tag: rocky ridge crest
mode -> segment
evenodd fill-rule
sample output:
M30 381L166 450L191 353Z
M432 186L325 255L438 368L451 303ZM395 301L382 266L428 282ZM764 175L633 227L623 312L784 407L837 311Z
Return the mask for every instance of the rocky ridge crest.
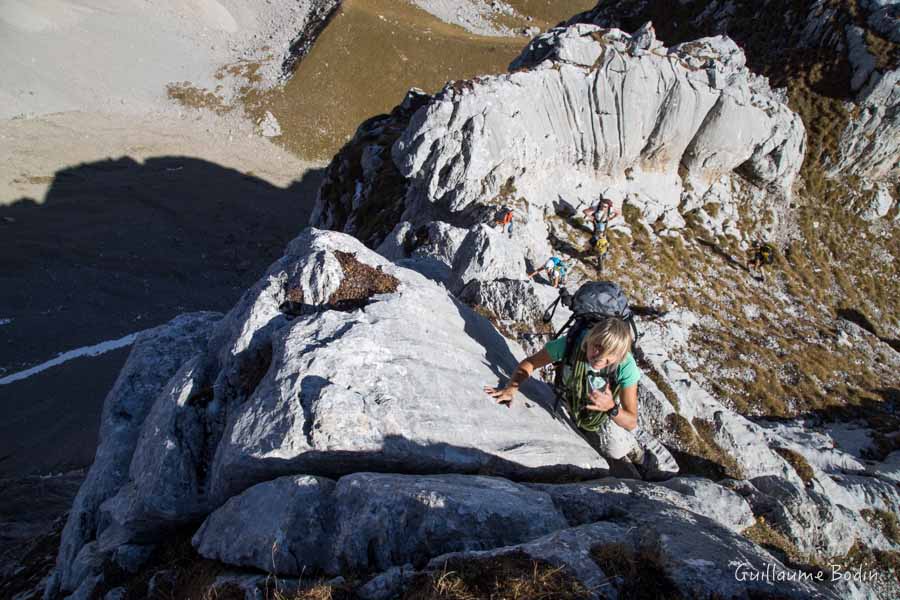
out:
M451 562L522 556L563 567L595 595L627 589L608 559L610 551L646 558L683 597L717 594L740 597L772 591L763 583L738 582L734 569L790 571L793 564L849 556L859 545L880 552L897 551L898 541L870 515L900 513L896 451L878 460L838 445L839 433L816 431L797 419L768 422L741 415L710 392L684 349L700 317L686 309L641 318L641 425L675 451L683 475L660 484L634 479L634 470L604 460L580 437L544 382L533 380L511 409L495 405L480 388L505 378L524 353L542 344L548 330L534 331L556 290L524 277L525 270L544 258L565 231L557 215L589 204L600 190L635 205L676 231L686 201L738 206L733 191L749 189L747 201L787 202L803 156L803 127L764 81L746 70L741 52L725 37L664 49L647 26L633 35L583 24L549 32L533 41L518 60L518 73L456 84L432 98L415 91L391 114L369 120L331 165L316 208L316 223L355 234L379 253L335 231L305 230L226 316L187 316L137 344L103 415L104 445L73 510L47 597L121 594L127 573L146 567L154 549L174 531L190 531L197 552L230 568L226 581L237 582L254 598L270 572L300 587L299 575L334 577L354 570L367 576L355 590L363 598L390 598ZM891 597L874 586L843 581L832 587L792 580L777 588L786 597ZM512 237L483 224L502 203L519 211ZM601 111L595 88L608 78L619 83L620 97ZM542 118L530 88L559 99ZM718 232L737 225L737 208L707 225ZM158 354L173 357L173 365L158 369L141 357ZM130 390L136 371L147 376L140 397ZM116 429L123 410L133 416L125 430ZM525 131L513 146L503 131ZM637 93L660 102L631 103ZM753 136L734 143L751 123Z

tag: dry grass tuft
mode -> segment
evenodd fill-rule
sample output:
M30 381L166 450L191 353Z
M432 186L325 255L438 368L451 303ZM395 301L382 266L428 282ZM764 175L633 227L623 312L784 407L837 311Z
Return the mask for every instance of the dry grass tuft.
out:
M674 390L660 373L645 360L639 347L634 356L643 373L654 382L654 383L674 408L676 412L680 412L680 406L678 396Z
M369 299L376 294L392 293L398 289L399 279L380 270L360 262L356 259L354 254L336 251L335 255L343 268L344 276L337 290L329 297L328 302L334 309L348 311L354 310L367 304Z
M166 88L168 97L186 107L196 109L203 108L211 110L218 114L224 114L231 111L234 107L228 105L218 96L208 90L195 86L187 81L168 84Z
M900 586L900 553L892 551L884 551L867 547L857 542L851 549L846 556L833 558L828 561L830 565L841 565L844 572L859 568L864 572L879 574L879 579L876 583L879 592L879 597L887 598L892 597L896 598L897 591Z
M224 564L200 557L191 545L191 536L187 533L176 534L171 543L163 547L147 567L134 576L120 576L121 582L114 577L107 579L110 588L123 584L127 591L126 598L147 598L150 579L155 575L164 572L170 573L157 588L153 600L243 600L243 593L235 586L224 586L218 589L213 587L216 578L226 572L227 568Z
M693 419L693 425L684 417L678 414L668 416L666 423L666 430L673 432L676 451L676 459L683 471L704 476L716 480L726 477L737 479L743 479L743 474L735 459L723 451L714 440L713 423L700 419Z
M763 516L758 516L756 524L744 530L742 535L757 545L762 547L774 555L785 564L797 566L819 566L812 558L802 553L788 538L768 524Z
M881 530L884 536L896 544L900 545L900 523L896 514L882 510L872 509L863 509L860 513L867 522Z
M468 80L480 75L505 73L510 62L521 52L526 40L522 37L488 37L473 35L459 27L445 23L409 2L393 0L344 0L337 13L316 41L285 86L260 94L251 92L245 100L249 113L257 120L269 109L278 120L284 132L279 141L296 154L308 160L328 160L353 134L358 124L375 114L390 110L412 86L434 94L452 80ZM556 22L591 4L590 0L569 0L563 3L549 3L538 0L519 0L515 4L542 14L536 23L540 28Z
M774 448L773 450L785 459L794 469L803 482L808 484L815 478L815 474L812 468L804 457L797 452L787 448Z
M447 562L440 571L415 578L402 597L406 600L576 600L590 597L589 590L563 569L518 553L479 560L452 560Z
M609 578L617 578L616 585L617 597L624 599L656 599L677 600L685 598L665 571L659 549L651 546L642 546L636 550L630 546L620 543L613 543L595 546L591 551L591 557Z
M271 600L351 600L355 597L351 590L345 586L337 586L326 583L317 583L293 593L287 594L277 591L271 596Z

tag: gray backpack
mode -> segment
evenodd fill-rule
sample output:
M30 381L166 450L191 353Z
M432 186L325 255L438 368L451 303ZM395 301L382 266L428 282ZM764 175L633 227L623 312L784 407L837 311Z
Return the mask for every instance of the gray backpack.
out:
M566 335L566 345L562 363L572 363L575 346L588 329L598 322L611 317L621 318L628 323L632 331L633 347L636 346L639 335L634 318L625 294L617 284L606 281L584 283L573 296L565 289L561 289L559 298L546 310L543 316L544 322L550 322L558 302L572 310L573 314L555 335L553 339ZM554 387L557 392L557 407L560 400L563 368L556 368Z

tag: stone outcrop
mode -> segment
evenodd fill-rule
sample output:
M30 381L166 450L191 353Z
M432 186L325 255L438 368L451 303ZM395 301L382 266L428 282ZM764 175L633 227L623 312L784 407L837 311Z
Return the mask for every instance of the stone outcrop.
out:
M750 598L772 592L772 587L760 575L767 572L791 573L790 569L764 550L707 517L652 500L631 498L607 519L560 530L531 542L489 551L450 554L433 559L427 569L439 573L466 563L498 556L518 554L564 567L590 590L597 590L597 597L614 594L630 598L646 592L651 584L664 597L713 597ZM777 594L784 598L834 598L847 597L811 580L801 581L795 579L778 583ZM635 579L628 574L629 566L637 572L652 575L637 588ZM406 578L396 578L392 591L401 590L414 576L407 571Z
M522 352L498 335L486 320L454 301L442 285L383 259L346 235L307 229L224 319L213 315L180 319L207 332L177 355L164 345L184 343L183 338L162 338L153 351L185 361L164 387L157 379L149 396L129 396L146 415L139 435L129 434L134 448L127 479L119 478L98 510L80 512L95 521L91 532L65 536L54 589L84 597L103 589L106 564L131 573L146 560L154 543L176 527L203 523L192 538L199 554L237 568L259 569L283 577L334 576L351 571L384 572L360 589L365 597L388 597L449 559L472 560L514 552L564 567L586 586L606 580L602 547L643 559L657 556L661 577L682 594L731 593L734 569L788 568L740 535L762 519L806 556L841 556L857 544L890 551L896 545L861 515L866 508L895 513L900 507L889 456L873 479L869 466L833 451L818 456L787 427L767 427L732 413L696 384L669 354L686 340L692 316L684 311L642 324L641 359L665 379L667 392L645 377L640 388L640 425L677 450L696 453L672 419L683 419L691 429L705 421L707 443L717 447L730 475L717 481L688 474L659 484L612 478L580 483L526 483L475 474L489 472L525 479L603 474L607 465L564 421L551 418L547 389L537 381L512 408L499 407L481 394L479 387L495 376L490 365L508 371ZM810 583L778 588L785 595L857 593L846 586L831 590ZM133 368L146 367L147 343L138 346L121 381L134 381ZM810 473L802 473L777 448L810 453ZM98 453L98 473L123 459ZM522 290L507 295L515 311L527 296ZM472 282L485 293L506 279ZM107 413L123 401L111 393ZM419 319L423 328L410 328L409 319ZM436 395L428 390L453 390L451 395ZM749 564L733 565L736 555Z
M900 8L892 0L864 0L850 4L835 3L824 0L805 0L798 2L766 1L730 0L711 2L688 0L664 23L666 35L681 39L687 31L693 36L728 34L744 48L750 62L779 80L781 85L791 77L796 49L824 50L823 70L827 72L826 96L846 97L849 101L847 121L838 141L838 147L827 149L835 155L825 166L831 177L859 176L877 183L896 182L900 172L900 132L897 85L898 71L896 44L900 43ZM627 27L659 15L662 3L657 0L642 0L637 2L601 2L593 9L573 18L570 23L590 23L606 27ZM836 56L844 56L849 64L849 77L829 62ZM757 15L762 11L770 11L783 17L767 20L765 29L760 27Z
M770 89L766 80L747 71L743 52L729 39L716 36L666 49L648 24L632 35L591 24L577 24L552 30L535 38L511 66L511 73L450 84L432 98L411 94L380 128L403 133L371 142L373 134L360 131L349 145L361 158L377 152L383 173L390 172L394 188L381 190L360 157L355 191L344 199L323 186L312 221L320 226L339 228L368 240L370 227L361 226L360 217L376 211L378 221L409 221L414 229L438 220L470 226L507 204L519 212L516 222L531 230L522 239L546 240L545 216L586 206L602 191L620 204L627 199L651 222L661 218L672 227L684 226L679 212L723 199L717 188L739 175L770 191L772 204L787 198L803 158L805 133L799 117L786 108L784 97ZM328 169L335 175L354 173L348 149ZM391 192L397 199L385 209L383 195ZM546 246L535 247L530 254L542 254Z
M857 116L853 118L841 136L839 150L839 158L831 171L833 175L844 174L855 174L874 180L895 180L900 174L900 114L900 68L883 73L874 73L869 78L870 83L859 93Z
M799 120L773 95L766 84L746 71L742 52L727 38L713 38L666 49L654 37L649 27L631 36L617 30L605 30L589 24L553 30L536 38L512 65L515 72L446 89L416 115L391 152L401 172L414 183L410 195L460 212L471 204L492 199L511 179L518 193L545 208L559 196L575 206L591 202L600 188L614 188L622 195L632 192L636 205L653 204L628 183L647 180L637 174L651 171L658 186L655 202L675 210L687 183L700 196L721 176L741 167L761 184L774 182L787 191L802 161L804 133Z
M211 514L193 539L201 555L236 566L252 566L284 577L319 572L334 575L349 571L380 571L409 562L424 565L431 558L449 552L499 547L531 540L568 526L547 493L498 478L458 475L423 476L367 473L356 473L335 481L305 476L284 477L253 486Z
M333 577L352 572L375 577L355 591L366 599L398 597L406 586L453 563L516 554L562 567L586 587L626 598L632 591L620 568L646 568L670 596L747 598L773 591L763 579L736 577L737 572L791 571L786 564L752 541L762 527L808 561L844 556L857 545L892 552L899 546L865 511L900 512L897 453L876 461L833 446L829 435L796 422L774 423L737 414L711 393L695 370L697 359L682 352L699 317L682 309L640 318L638 424L675 453L683 475L654 485L642 462L606 461L576 430L539 375L528 381L510 407L496 404L481 388L505 381L522 357L537 350L570 314L561 307L548 325L540 317L558 291L527 276L557 248L576 258L585 230L571 217L603 191L619 205L626 201L663 230L684 226L682 212L716 204L700 222L713 233L738 233L736 199L742 189L758 203L785 203L802 160L806 133L781 94L747 69L745 57L732 40L719 35L665 48L648 24L632 34L581 21L534 38L506 74L453 83L434 97L413 90L391 114L370 118L331 163L315 208L313 222L345 233L307 228L223 319L204 315L191 344L163 339L154 351L168 360L159 368L134 355L120 380L132 385L139 365L150 387L125 399L120 390L108 398L107 412L136 405L113 453L102 451L67 530L49 599L62 592L86 598L119 583L103 581L110 563L126 573L137 570L155 544L177 529L191 531L198 554L242 571L223 577L254 597L263 571L285 578L298 590L310 575ZM866 597L869 587L793 579L776 588L782 597ZM511 233L490 226L501 206L515 212ZM149 579L159 591L174 579L164 567ZM576 288L586 271L573 268L569 284Z
M128 480L129 464L135 451L142 428L155 399L182 364L204 347L212 328L221 317L219 313L192 313L179 316L167 324L143 333L137 338L127 361L106 399L101 420L98 447L94 462L75 499L61 538L57 570L48 586L49 590L74 591L84 580L90 570L83 566L94 548L96 538L102 529L102 520L99 509L102 503L114 495Z
M94 467L99 470L118 469L117 480L104 484L102 496L91 501L91 532L67 537L60 563L66 592L77 588L105 555L124 544L152 544L177 527L198 522L225 501L254 484L290 474L337 476L367 469L403 473L477 472L532 478L605 474L607 465L561 415L552 413L553 397L547 385L537 382L523 388L526 400L508 408L492 402L481 389L507 377L523 352L496 332L489 322L452 298L444 288L413 271L392 264L346 235L309 229L292 242L285 254L213 329L203 351L153 350L171 358L171 368L156 371L144 361L139 367L154 375L155 387L143 395L129 396L127 402L139 402L146 419L131 422L131 449L107 460L103 452ZM106 410L115 412L119 396L113 394ZM183 363L164 385L161 378L172 373L178 361Z

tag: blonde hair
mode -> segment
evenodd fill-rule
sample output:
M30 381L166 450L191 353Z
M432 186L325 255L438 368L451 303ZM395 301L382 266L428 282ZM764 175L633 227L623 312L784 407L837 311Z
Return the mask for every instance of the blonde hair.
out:
M624 320L617 318L608 318L593 326L585 337L583 343L583 347L586 351L589 344L596 345L603 349L603 356L614 357L616 363L621 362L625 357L630 349L632 341L632 333L630 327Z

